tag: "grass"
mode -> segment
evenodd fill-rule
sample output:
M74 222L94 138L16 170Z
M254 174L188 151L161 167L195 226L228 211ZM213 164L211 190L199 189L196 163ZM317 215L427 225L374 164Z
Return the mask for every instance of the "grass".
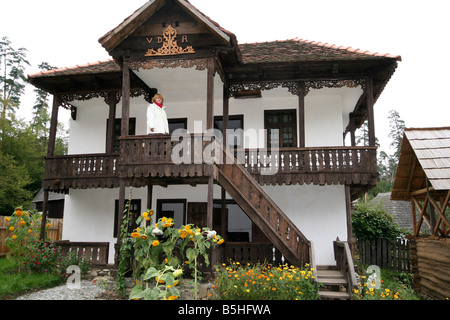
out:
M3 257L0 260L0 300L14 300L19 296L34 291L54 287L61 284L61 279L58 275L44 274L33 274L26 272L18 272L16 265L7 259Z

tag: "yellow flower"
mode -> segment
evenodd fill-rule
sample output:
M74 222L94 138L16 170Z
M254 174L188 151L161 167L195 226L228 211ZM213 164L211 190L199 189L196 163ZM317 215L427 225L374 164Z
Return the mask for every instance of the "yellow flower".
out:
M13 231L14 229L14 227L12 225L9 229L9 231Z
M146 218L146 216L147 218L149 214L146 210L146 212L144 212L143 211L142 216Z
M130 235L134 238L139 238L141 236L140 233L136 232L134 232Z
M13 239L15 240L17 237L16 235L13 235L12 238Z
M152 208L149 212L149 214L151 217L154 213L154 211Z
M23 215L23 211L22 210L18 208L17 210L16 208L15 214L16 216L21 217Z
M10 217L5 217L5 220L9 222L10 221Z
M219 245L223 243L224 241L224 239L222 239L218 241L217 244L219 244Z
M178 296L171 296L167 299L170 300L174 300L178 298Z
M21 220L19 224L22 226L24 226L26 224L24 220Z
M30 229L29 228L28 233L31 233L33 231Z
M158 246L160 242L157 240L156 240L152 242L152 246L154 246L154 247Z
M189 233L185 230L182 230L181 233L180 238L184 239L188 234Z
M146 240L147 239L147 235L143 234L142 236L141 234L141 239Z

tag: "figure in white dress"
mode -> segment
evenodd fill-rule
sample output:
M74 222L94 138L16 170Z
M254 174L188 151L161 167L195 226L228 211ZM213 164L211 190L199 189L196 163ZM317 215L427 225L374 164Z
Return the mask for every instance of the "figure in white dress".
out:
M147 111L147 134L158 133L169 134L169 129L167 115L165 110L166 106L164 106L164 99L162 95L156 94L152 99L152 103L148 106Z

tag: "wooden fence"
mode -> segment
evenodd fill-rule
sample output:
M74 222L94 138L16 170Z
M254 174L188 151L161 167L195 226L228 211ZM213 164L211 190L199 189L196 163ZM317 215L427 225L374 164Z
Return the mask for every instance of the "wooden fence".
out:
M362 241L358 240L357 243L360 262L364 265L375 265L382 269L388 269L400 272L406 272L410 273L411 271L410 242L406 239L389 240L385 239L378 239L371 242Z
M47 234L48 238L52 241L57 241L62 239L62 233L63 219L52 219L48 218L46 222L50 223L50 226L47 230ZM0 216L0 256L6 255L9 250L4 244L5 240L9 235L9 231L7 230L8 222L6 221L4 216Z

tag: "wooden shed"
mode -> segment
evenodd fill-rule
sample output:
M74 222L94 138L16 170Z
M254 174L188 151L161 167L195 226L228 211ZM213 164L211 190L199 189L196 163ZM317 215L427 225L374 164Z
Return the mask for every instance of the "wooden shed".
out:
M413 242L412 251L412 268L415 286L418 291L434 298L443 299L450 297L450 218L450 127L442 127L438 128L413 128L405 129L397 171L391 196L391 200L406 200L411 202L414 231L411 238ZM419 230L423 224L427 224L432 232L430 236L419 236Z

